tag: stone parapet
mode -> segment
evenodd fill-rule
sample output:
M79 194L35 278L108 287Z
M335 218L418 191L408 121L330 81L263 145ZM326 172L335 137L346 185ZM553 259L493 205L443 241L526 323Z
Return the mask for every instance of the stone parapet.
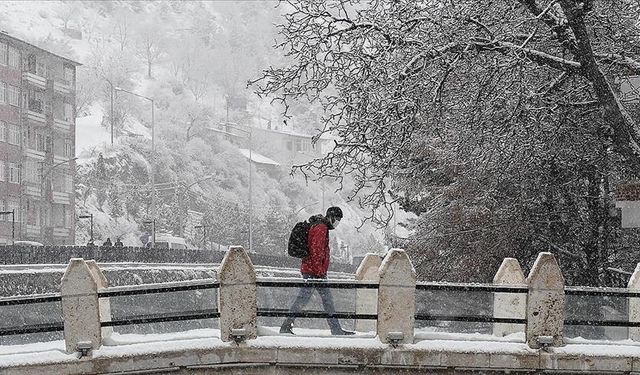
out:
M529 349L526 344L489 341L454 341L430 340L396 347L383 344L374 338L350 338L346 339L324 338L286 338L262 337L240 346L211 337L176 342L168 341L130 345L127 351L108 346L96 350L94 357L80 360L71 355L60 354L54 358L43 358L33 353L23 354L10 358L0 355L1 375L70 374L122 374L126 373L209 374L262 374L283 375L308 373L313 374L494 374L516 373L609 374L628 374L640 371L640 347L619 345L615 353L605 346L569 344L565 347L551 351Z

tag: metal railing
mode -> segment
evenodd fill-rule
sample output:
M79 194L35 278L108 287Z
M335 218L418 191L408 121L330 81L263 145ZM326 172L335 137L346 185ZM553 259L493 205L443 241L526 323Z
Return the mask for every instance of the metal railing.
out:
M145 284L134 286L109 287L98 291L98 298L105 298L198 290L219 289L221 284L213 278L193 281L156 284ZM203 310L172 312L132 316L100 322L102 327L107 327L164 322L219 318L221 314L217 308ZM379 283L338 280L314 281L316 280L283 279L279 280L258 278L255 285L260 288L317 288L378 290ZM416 284L416 291L461 292L478 292L527 294L529 289L522 285L445 283L425 282ZM256 314L261 317L329 318L373 320L378 319L378 314L358 314L354 312L343 312L328 313L324 311L306 310L295 312L285 308L259 308ZM489 315L451 315L416 313L414 318L419 321L450 321L461 322L526 324L527 320L523 318L500 318ZM564 288L565 295L572 296L614 297L627 298L640 298L640 291L632 291L622 288L597 288L568 286ZM61 331L64 330L64 322L52 322L11 327L0 328L0 336ZM0 307L57 302L62 300L60 293L50 293L37 295L0 298ZM564 325L573 325L616 327L640 327L640 322L631 322L626 320L576 319L564 319Z
M157 284L144 284L136 286L126 286L105 288L98 291L98 298L106 298L124 296L143 295L163 293L187 291L211 289L219 289L220 283L213 279L198 280L183 282L176 282ZM191 320L219 318L220 314L217 308L197 311L168 312L164 313L139 315L104 321L100 322L101 327L108 327L129 325Z
M48 323L34 324L0 328L0 336L7 336L21 334L42 333L49 332L64 331L64 322L55 322L53 323ZM44 303L57 302L61 302L61 295L58 293L51 293L49 294L45 294L25 296L7 297L0 298L0 306L6 306L27 305Z
M529 292L527 286L506 286L503 284L475 284L453 283L431 282L416 283L416 291L433 291L456 292L485 292L502 293L525 294ZM526 319L522 318L502 318L486 315L448 315L436 314L416 313L414 317L416 321L449 321L464 322L487 323L505 323L526 324Z
M278 280L258 278L256 282L256 287L269 288L319 288L342 289L379 289L379 283L374 283L355 281L344 281L311 279L302 281L298 279L286 279ZM325 311L313 311L309 310L295 311L290 311L289 309L257 308L257 317L284 317L307 318L327 318L350 319L377 320L377 314L358 314L354 312L339 312L329 313Z

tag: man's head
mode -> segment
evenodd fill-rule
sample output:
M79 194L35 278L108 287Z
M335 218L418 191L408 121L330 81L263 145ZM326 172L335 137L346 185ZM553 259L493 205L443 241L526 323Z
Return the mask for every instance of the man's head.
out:
M335 229L338 225L343 216L343 212L342 211L339 207L335 206L331 207L329 207L326 212L326 217L329 222L331 229Z

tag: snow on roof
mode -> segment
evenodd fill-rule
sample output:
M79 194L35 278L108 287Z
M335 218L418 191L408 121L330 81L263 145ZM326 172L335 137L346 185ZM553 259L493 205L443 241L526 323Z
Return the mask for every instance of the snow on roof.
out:
M279 163L269 158L254 151L251 151L251 160L256 163L261 164L277 166L281 165ZM245 158L249 159L250 155L250 153L249 149L240 148L239 151Z

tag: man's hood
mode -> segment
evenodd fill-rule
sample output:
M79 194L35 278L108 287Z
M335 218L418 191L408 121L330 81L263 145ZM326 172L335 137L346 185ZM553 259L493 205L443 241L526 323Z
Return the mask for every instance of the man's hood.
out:
M311 216L308 220L309 223L313 225L322 223L327 225L329 229L329 230L333 229L329 221L324 215L320 214L316 214L316 215Z

